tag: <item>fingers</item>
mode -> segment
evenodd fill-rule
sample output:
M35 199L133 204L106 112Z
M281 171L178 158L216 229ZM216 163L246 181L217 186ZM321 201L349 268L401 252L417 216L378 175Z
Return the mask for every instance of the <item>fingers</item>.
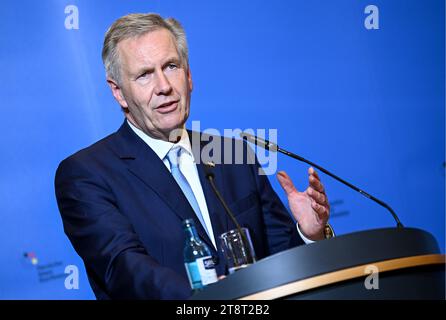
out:
M319 180L320 180L319 176L317 172L318 171L315 171L313 167L310 167L308 170L308 174L311 175L315 175L315 177Z
M328 201L327 196L323 193L317 191L312 188L308 188L307 192L308 194L314 201L323 206L328 205Z
M313 210L317 213L319 219L323 221L329 220L328 219L329 212L328 208L322 205L321 205L314 201L312 201L312 206Z
M307 190L307 193L312 199L316 204L325 208L325 210L319 209L320 212L325 211L327 211L323 213L328 215L330 207L328 200L328 199L325 193L325 189L322 183L321 182L317 172L311 167L308 170L310 186Z
M309 181L310 187L314 189L319 192L324 193L324 187L320 180L320 179L316 171L311 167L310 167L308 171L309 177Z
M293 193L298 191L297 190L292 181L290 177L284 171L281 171L277 173L277 178L280 184L288 196L289 195Z

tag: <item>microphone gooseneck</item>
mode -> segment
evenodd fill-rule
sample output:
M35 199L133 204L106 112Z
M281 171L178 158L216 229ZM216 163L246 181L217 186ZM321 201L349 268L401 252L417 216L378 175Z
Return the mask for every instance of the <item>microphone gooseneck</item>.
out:
M252 257L249 243L247 240L244 232L242 232L242 229L234 215L228 206L225 201L215 184L214 178L215 178L211 168L216 165L212 163L205 163L204 167L205 169L205 175L209 182L215 194L224 208L226 213L231 220L234 224L241 237L241 239L248 254L250 259L253 260Z
M387 204L381 200L373 196L359 188L337 176L329 171L318 165L300 156L288 151L281 148L276 144L269 141L247 133L245 132L240 133L241 138L245 140L260 146L265 149L274 152L279 152L297 160L301 161L310 165L316 168L322 172L326 174L361 194L367 198L377 203L388 210L392 215L397 224L397 228L403 228L403 225L400 221L397 215L391 207Z

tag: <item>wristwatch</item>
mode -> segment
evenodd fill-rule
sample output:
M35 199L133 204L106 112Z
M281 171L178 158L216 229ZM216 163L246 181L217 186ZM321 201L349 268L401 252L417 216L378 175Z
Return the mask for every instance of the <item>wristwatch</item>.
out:
M335 234L333 228L327 223L324 228L324 233L325 239L327 239L335 237Z

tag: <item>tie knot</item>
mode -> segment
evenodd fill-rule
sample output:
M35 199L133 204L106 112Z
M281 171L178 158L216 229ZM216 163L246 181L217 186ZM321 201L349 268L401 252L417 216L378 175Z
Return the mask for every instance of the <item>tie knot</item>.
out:
M168 160L172 169L178 167L179 159L181 151L181 147L174 147L168 152L167 157Z

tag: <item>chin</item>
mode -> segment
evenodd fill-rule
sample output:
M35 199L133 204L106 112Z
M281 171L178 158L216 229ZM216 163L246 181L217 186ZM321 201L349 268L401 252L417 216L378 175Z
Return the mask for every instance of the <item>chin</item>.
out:
M170 132L176 129L182 128L184 126L185 120L183 117L179 118L180 117L175 117L175 119L170 119L170 121L165 121L168 119L165 119L160 127L164 132Z

